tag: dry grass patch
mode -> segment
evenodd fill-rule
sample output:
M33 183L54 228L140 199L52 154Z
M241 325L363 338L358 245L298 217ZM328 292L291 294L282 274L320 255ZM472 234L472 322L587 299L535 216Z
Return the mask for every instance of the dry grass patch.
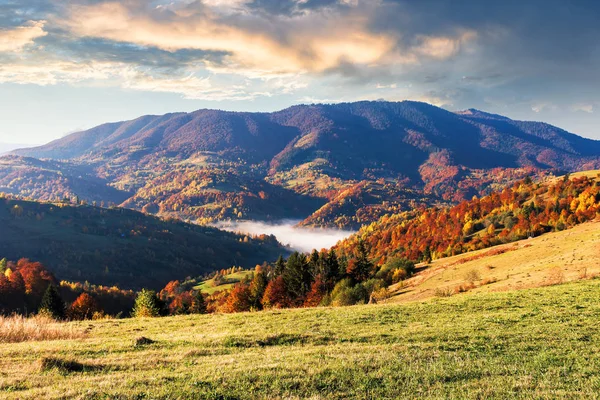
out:
M15 316L6 317L0 316L0 343L11 343L31 341L57 340L64 339L75 339L84 337L85 333L74 328L73 326L58 322L50 318L42 316L25 317Z

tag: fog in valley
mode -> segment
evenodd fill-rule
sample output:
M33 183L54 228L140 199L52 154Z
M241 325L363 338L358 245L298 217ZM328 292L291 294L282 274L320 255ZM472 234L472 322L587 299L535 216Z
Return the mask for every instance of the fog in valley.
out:
M213 226L229 231L238 232L249 234L265 234L274 235L283 245L289 245L292 249L304 252L309 252L314 249L329 248L333 246L339 241L353 234L355 232L334 229L297 227L298 220L284 220L273 223L254 221L241 221L219 222L214 224Z

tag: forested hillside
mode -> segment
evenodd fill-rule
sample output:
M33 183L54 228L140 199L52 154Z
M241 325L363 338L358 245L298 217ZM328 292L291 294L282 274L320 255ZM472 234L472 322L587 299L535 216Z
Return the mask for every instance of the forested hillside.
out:
M277 220L283 218L305 219L304 225L357 228L386 214L405 211L417 206L445 205L487 193L529 175L550 172L566 172L600 167L600 142L583 138L544 123L517 121L475 110L454 113L423 103L405 102L364 102L328 105L295 106L275 113L240 113L211 110L142 117L132 121L106 124L87 131L79 132L40 147L15 151L16 156L0 158L0 191L38 199L57 200L67 197L114 204L161 215L208 222L226 219Z
M403 257L415 261L425 261L454 255L503 243L540 235L546 232L563 230L583 222L596 218L600 209L600 190L598 174L593 171L587 173L539 182L533 182L530 178L517 182L501 191L494 192L487 196L466 201L452 207L438 208L424 208L410 212L383 216L378 222L364 226L357 234L342 242L339 246L341 252L350 252L361 242L369 249L369 255L376 264L383 264L388 258Z
M145 287L159 288L175 277L196 276L234 265L250 268L266 260L275 260L278 256L287 252L272 236L251 237L223 231L213 228L187 224L177 220L166 221L134 211L120 208L111 209L63 203L40 203L0 197L0 255L10 260L25 258L43 262L59 280L83 281L129 289Z

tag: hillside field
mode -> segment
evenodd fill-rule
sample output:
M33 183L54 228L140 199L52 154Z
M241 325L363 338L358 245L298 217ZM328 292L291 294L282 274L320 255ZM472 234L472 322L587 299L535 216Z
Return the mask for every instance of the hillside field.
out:
M395 295L387 302L398 303L425 299L442 295L465 294L457 291L460 287L472 294L514 290L537 287L582 279L600 274L600 221L591 221L564 231L548 233L535 238L527 239L437 260L428 265L418 265L420 270L414 277L390 288ZM470 282L474 287L470 288Z
M591 280L519 291L433 299L419 303L270 311L266 312L68 323L65 329L82 331L86 337L78 339L0 344L0 391L5 399L73 398L168 399L198 398L233 399L266 398L306 398L317 399L374 398L596 398L600 392L600 333L597 328L600 312L598 297L600 280ZM154 343L135 346L134 339L141 336L153 339Z

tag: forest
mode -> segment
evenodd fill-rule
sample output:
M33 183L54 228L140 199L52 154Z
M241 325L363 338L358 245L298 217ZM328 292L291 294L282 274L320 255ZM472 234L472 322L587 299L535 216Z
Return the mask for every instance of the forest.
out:
M387 287L410 277L415 271L415 264L539 235L546 232L563 230L596 218L600 210L600 183L597 178L583 175L571 178L567 175L544 182L534 182L529 178L517 182L501 191L445 208L430 208L384 217L378 222L367 226L335 247L305 254L294 251L287 259L281 256L274 262L264 262L247 273L241 281L224 290L216 289L207 294L198 288L202 279L221 280L228 274L242 270L232 266L202 277L171 281L158 291L145 289L137 293L119 288L57 281L42 264L24 259L16 262L3 261L0 282L0 309L4 312L38 312L47 288L56 287L64 309L58 315L92 318L108 315L125 317L138 315L155 316L195 313L230 313L265 309L347 305L373 303L387 299L391 294Z

